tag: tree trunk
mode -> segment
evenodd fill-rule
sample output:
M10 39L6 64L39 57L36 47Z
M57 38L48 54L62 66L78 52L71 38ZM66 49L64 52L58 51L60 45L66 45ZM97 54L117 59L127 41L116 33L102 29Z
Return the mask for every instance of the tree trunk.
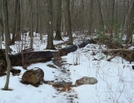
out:
M62 12L63 10L62 17L62 27L63 35L66 36L67 36L66 33L66 26L65 13L65 4L64 0L62 0Z
M14 18L14 22L13 27L14 25L13 30L13 35L11 43L13 44L15 41L15 39L20 40L21 40L21 36L20 23L21 21L20 16L21 18L20 14L21 16L20 11L20 1L19 0L15 0L15 12L14 16L15 14Z
M66 10L66 17L67 23L66 21L67 25L67 33L69 37L69 44L73 44L72 32L71 23L70 9L70 0L64 0L64 1L66 4L65 10L66 8L65 12Z
M49 0L48 3L48 22L47 20L48 24L48 34L47 43L47 47L45 48L50 49L55 49L54 45L53 44L53 10L52 12L53 8L53 5L52 7L53 3L53 0Z
M3 29L2 16L2 1L0 0L0 50L2 47L2 41Z
M3 0L2 4L3 12L3 22L4 26L5 40L5 49L6 47L5 51L7 64L7 76L5 85L3 89L6 90L10 89L9 88L8 85L9 87L9 82L10 74L11 64L10 60L8 56L9 47L8 42L9 31L8 22L8 13L7 0Z
M112 12L111 25L111 37L113 37L113 33L115 28L115 23L114 25L115 19L115 0L112 0Z
M132 36L134 29L134 0L133 1L130 11L128 15L129 15L128 19L128 23L127 34L126 43L132 43Z
M21 16L20 12L21 14L20 9L20 0L16 0L17 5L16 3L17 6L17 10L16 23L16 34L17 40L21 40L21 30L20 26L21 22L21 18L20 18Z
M55 39L58 40L62 40L61 33L61 0L57 0L57 15L56 28L56 34Z
M37 9L36 12L37 16L36 19L37 17L36 24L36 33L39 33L39 20L40 22L39 18L40 19L39 6L40 1L38 0L36 0L36 5Z
M99 7L98 8L100 16L101 27L104 29L104 24L103 17L103 13L101 5L101 1L99 0L98 1L98 5ZM104 32L104 31L103 30L103 32Z
M92 34L92 30L93 18L93 0L90 1L89 12L89 20L88 33L90 36Z
M30 8L31 12L30 18L31 16L30 20L31 18L31 20L30 24L31 22L30 29L30 34L29 32L30 38L30 48L34 49L33 48L33 0L29 0L30 2L29 1L30 5L31 9Z

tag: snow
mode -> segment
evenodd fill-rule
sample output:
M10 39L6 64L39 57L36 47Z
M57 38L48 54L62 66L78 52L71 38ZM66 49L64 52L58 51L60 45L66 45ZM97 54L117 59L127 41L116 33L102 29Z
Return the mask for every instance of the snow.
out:
M35 68L33 67L38 67L42 69L44 71L45 75L44 79L47 80L52 80L59 81L63 80L69 82L70 80L74 84L76 80L84 76L95 77L98 81L98 83L93 85L83 85L76 87L72 87L70 91L62 92L55 89L55 88L48 84L43 84L38 87L35 87L31 85L25 85L20 82L23 74L26 70L19 66L15 66L14 68L19 69L21 69L21 74L18 76L14 76L10 75L10 80L9 87L14 90L10 91L6 91L0 90L0 103L134 103L134 97L133 99L134 91L134 72L132 68L133 63L131 64L127 61L124 60L120 57L116 57L110 61L105 61L111 56L108 56L102 53L99 45L95 44L89 44L83 48L79 49L74 52L69 53L67 56L62 56L62 60L66 61L63 65L62 67L52 68L46 65L54 63L51 61L45 63L41 63L31 64L27 69L29 70ZM7 76L2 76L4 77L0 77L0 88L3 88L5 83L6 77ZM44 42L35 50L44 50L45 46L42 46L46 43ZM61 68L66 68L68 71L65 73L61 72ZM16 53L19 50L16 50L14 45L12 47ZM57 44L56 40L53 44ZM101 47L106 49L105 46ZM37 43L36 43L34 47L36 47ZM92 55L94 51L95 55Z

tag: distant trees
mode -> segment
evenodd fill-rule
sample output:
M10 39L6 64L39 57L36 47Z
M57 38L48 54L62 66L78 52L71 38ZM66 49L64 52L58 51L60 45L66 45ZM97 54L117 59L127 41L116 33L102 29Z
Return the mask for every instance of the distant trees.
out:
M40 33L40 39L42 39L42 35L48 33L48 41L47 48L54 48L52 41L53 41L52 33L56 31L56 34L55 39L60 40L62 39L62 33L67 36L69 36L69 43L72 44L73 42L72 31L74 32L78 31L81 33L92 35L97 31L104 31L104 35L106 33L111 33L111 35L115 34L119 34L114 32L120 32L127 31L127 42L133 32L132 27L132 16L131 17L132 12L132 10L130 14L130 6L133 7L132 4L133 0L57 0L53 1L52 6L52 8L48 9L46 9L50 2L49 0L11 0L9 1L8 2L8 7L10 7L8 14L9 16L9 30L13 35L11 39L8 35L9 43L14 43L15 40L21 40L21 35L26 32L30 32L31 43L31 47L32 49L33 40L33 36L34 38L33 32ZM1 8L0 10L0 41L1 43L1 38L4 39L2 34L3 30L3 22L1 18Z

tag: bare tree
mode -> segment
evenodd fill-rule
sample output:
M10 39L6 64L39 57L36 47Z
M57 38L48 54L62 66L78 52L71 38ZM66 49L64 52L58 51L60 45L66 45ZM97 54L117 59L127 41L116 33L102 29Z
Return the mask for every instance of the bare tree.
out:
M20 12L21 14L20 9L20 0L15 0L15 12L14 21L13 34L12 43L14 43L15 39L20 40L21 40L21 36L19 35L21 35L20 24L21 20L20 22L21 18L20 20L21 15Z
M127 34L126 43L132 43L132 36L134 29L134 0L132 2L132 6L131 4L130 9L128 13L128 21L127 19L128 25Z
M93 0L90 0L89 13L89 20L88 33L90 36L92 34L92 30L93 22Z
M2 16L2 0L0 0L0 50L2 47L2 41L3 29Z
M67 33L69 37L69 44L73 44L72 31L72 30L71 26L72 28L71 23L70 8L70 0L64 0L64 1L66 4L65 10L66 12L66 17L67 29Z
M50 49L55 49L55 48L53 44L53 0L49 0L48 3L48 9L47 7L48 11L47 9L48 13L48 22L47 20L48 24L48 34L47 43L47 47L45 48Z
M55 39L58 40L62 40L61 33L61 9L62 5L61 4L61 0L57 0L57 17L56 21L57 19L56 24L56 34Z
M101 2L102 1L98 0L98 8L100 16L100 20L101 24L100 24L103 29L104 27L104 21L103 18L104 20L103 16L103 12L101 4Z
M30 34L30 48L33 48L33 0L29 0L31 13L30 14L31 20L30 31L29 36Z
M66 26L65 13L65 4L64 0L62 0L62 31L64 36L66 36Z
M10 74L11 64L10 60L8 56L9 47L8 42L9 31L8 22L8 13L7 0L2 0L2 4L3 16L4 32L5 34L5 50L7 65L7 76L5 85L3 89L6 90L7 90L9 89L8 85L9 87L9 82Z
M36 22L36 32L39 33L39 26L40 16L39 9L39 5L40 1L38 0L36 0L36 15L37 13Z

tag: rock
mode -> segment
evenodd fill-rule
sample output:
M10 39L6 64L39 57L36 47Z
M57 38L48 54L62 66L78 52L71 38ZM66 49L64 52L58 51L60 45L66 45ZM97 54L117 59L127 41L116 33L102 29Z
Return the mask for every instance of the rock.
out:
M28 70L24 73L22 77L22 81L21 82L25 84L30 84L37 87L44 82L44 74L43 70L37 67L36 68L29 70Z
M89 77L85 76L81 78L77 80L76 79L75 86L78 86L86 84L92 84L92 85L97 83L99 81L95 78L93 77Z

